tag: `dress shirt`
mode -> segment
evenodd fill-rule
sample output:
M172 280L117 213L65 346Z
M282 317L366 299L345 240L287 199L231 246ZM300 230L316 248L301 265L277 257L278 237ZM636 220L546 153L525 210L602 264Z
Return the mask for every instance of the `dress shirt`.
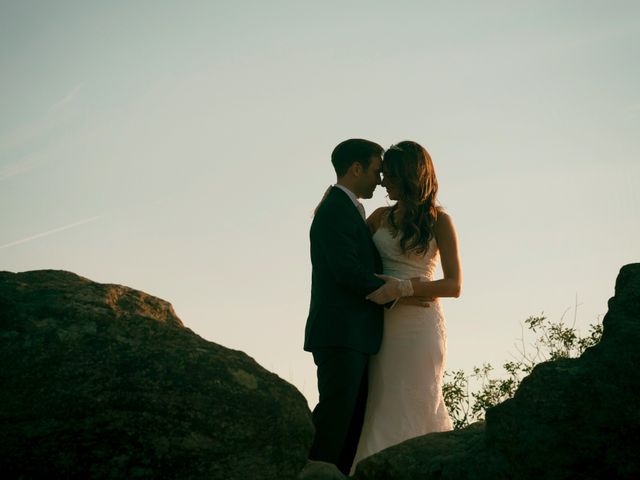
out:
M347 194L356 207L360 213L364 221L365 220L366 222L366 214L364 208L364 207L358 200L357 196L351 191L347 188L342 185L338 184L333 185L342 190Z

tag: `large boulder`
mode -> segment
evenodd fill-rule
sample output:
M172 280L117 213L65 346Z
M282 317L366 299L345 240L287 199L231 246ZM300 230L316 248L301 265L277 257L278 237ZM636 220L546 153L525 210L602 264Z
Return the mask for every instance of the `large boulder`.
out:
M479 423L459 431L436 433L410 440L381 452L360 463L355 474L356 480L461 479L495 480L500 479L640 479L640 320L640 263L622 267L616 282L615 295L609 302L609 310L603 321L604 330L601 341L577 359L565 359L539 364L522 382L513 398L489 410L484 423Z
M45 270L20 273L0 272L0 470L5 478L82 478L279 479L293 478L305 463L313 429L306 400L294 387L266 370L247 355L204 340L183 325L168 302L120 285L96 283L69 272Z

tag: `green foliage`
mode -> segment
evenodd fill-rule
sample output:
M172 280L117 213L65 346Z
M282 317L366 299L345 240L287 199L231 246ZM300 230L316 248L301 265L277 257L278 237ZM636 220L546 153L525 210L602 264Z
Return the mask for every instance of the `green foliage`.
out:
M592 324L587 336L581 337L574 326L569 327L563 323L564 316L556 323L550 321L543 313L539 316L531 316L524 321L523 337L517 346L518 354L517 358L502 365L506 375L500 378L493 378L494 368L488 362L479 367L473 367L472 372L468 374L463 370L450 371L445 372L445 381L443 385L444 400L456 429L462 428L478 420L482 420L487 409L513 396L522 379L532 371L535 365L543 361L578 357L588 348L598 343L602 335L602 324ZM536 337L528 344L524 338L524 327ZM476 386L477 390L470 393L470 384Z

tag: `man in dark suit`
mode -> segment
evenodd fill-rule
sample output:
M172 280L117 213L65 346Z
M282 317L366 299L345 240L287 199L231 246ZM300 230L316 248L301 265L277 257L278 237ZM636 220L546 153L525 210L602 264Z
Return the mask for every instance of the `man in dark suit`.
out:
M382 146L363 139L350 139L339 144L332 153L331 160L337 175L337 184L330 189L316 211L310 230L310 248L312 267L312 283L310 308L305 330L304 350L312 352L317 369L319 402L313 412L315 435L309 455L311 461L334 463L342 473L348 474L354 457L362 427L367 394L367 371L369 356L379 351L383 330L383 307L364 299L367 295L383 285L384 281L373 275L382 272L382 264L365 221L364 210L357 198L370 198L381 179Z

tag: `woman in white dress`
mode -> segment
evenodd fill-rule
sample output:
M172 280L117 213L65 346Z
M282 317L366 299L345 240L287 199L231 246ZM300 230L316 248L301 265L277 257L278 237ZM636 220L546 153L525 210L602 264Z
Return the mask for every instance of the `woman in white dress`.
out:
M403 141L391 147L384 155L382 185L386 188L389 198L397 202L392 206L377 209L368 219L375 243L382 257L384 273L383 278L389 282L367 298L377 303L384 304L403 295L430 298L429 308L401 302L385 312L383 341L379 352L370 359L368 396L364 423L352 471L359 461L383 449L411 438L432 432L452 430L452 423L443 400L442 386L446 349L445 319L438 297L458 297L461 289L461 272L456 233L450 217L436 202L438 186L432 161L427 151L414 141ZM444 278L433 280L439 256Z

